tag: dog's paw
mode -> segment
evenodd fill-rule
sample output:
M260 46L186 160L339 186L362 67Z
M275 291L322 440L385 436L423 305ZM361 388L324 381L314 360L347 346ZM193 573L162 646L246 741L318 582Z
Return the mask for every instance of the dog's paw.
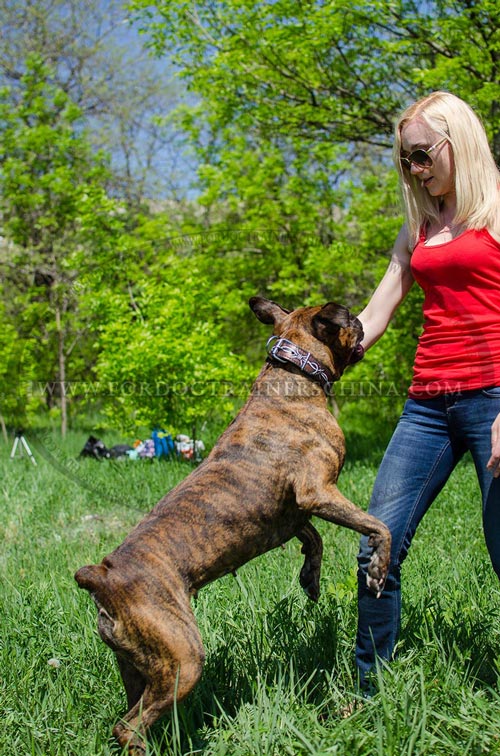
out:
M385 584L385 580L386 580L385 576L381 578L374 578L368 573L366 579L367 586L371 592L375 594L377 598L380 598Z
M300 583L307 596L313 601L317 602L320 595L320 578L323 548L321 536L309 521L300 531L297 536L303 543L301 551L305 558L300 574Z
M320 571L318 568L314 568L307 558L301 570L299 580L301 586L308 597L308 598L317 603L320 595Z
M113 729L113 735L119 743L121 747L127 749L128 756L146 756L147 748L145 740L137 733L130 728L125 721L118 722Z
M369 539L369 545L372 546L373 550L367 572L367 588L379 598L383 590L387 576L389 566L390 552L390 544L391 542L389 530L385 536L372 534Z

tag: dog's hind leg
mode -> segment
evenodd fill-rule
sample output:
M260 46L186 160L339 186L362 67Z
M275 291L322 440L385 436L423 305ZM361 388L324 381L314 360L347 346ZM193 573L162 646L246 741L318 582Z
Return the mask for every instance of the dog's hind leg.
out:
M137 704L144 692L146 685L146 681L141 673L122 655L117 653L116 656L118 665L127 696L127 703L129 710Z
M318 600L320 593L320 576L323 547L321 536L311 523L307 522L303 527L295 536L303 543L301 552L306 556L299 577L300 583L307 596L314 601Z
M127 702L129 710L138 702L142 695L146 685L146 681L134 664L130 662L125 653L117 646L115 637L117 625L114 619L103 606L99 606L98 617L98 629L102 640L115 650L118 665L127 696Z
M177 668L172 660L165 662L157 660L154 679L147 682L141 697L120 722L115 725L113 733L122 747L128 746L129 754L139 754L145 751L145 733L162 715L172 708L175 702L183 699L193 688L201 675L203 658L195 658L191 657L178 662Z
M141 681L145 683L141 696L135 701L126 715L113 729L113 733L122 747L128 747L129 754L136 756L145 752L145 733L161 716L173 707L174 703L180 701L187 696L198 681L201 675L205 656L200 635L193 616L187 625L185 612L182 616L172 613L167 623L157 630L154 646L149 646L146 653L142 648L127 654L131 661L127 659L124 668L121 658L119 662L130 704L139 693ZM131 687L127 687L126 679L132 670ZM153 617L153 622L161 617ZM141 670L137 676L136 669Z

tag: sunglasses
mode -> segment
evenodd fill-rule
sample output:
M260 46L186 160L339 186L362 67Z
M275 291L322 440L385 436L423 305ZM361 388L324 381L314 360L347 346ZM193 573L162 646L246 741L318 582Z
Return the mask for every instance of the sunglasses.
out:
M445 136L426 150L422 149L418 149L406 156L400 156L400 161L401 165L404 169L411 170L411 166L414 165L420 168L427 168L433 166L433 160L429 154L449 138Z

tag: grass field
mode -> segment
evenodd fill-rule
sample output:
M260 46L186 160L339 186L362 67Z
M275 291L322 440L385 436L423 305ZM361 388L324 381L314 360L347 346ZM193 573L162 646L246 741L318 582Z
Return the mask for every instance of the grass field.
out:
M185 702L152 729L148 754L224 756L462 756L500 753L500 592L482 541L479 500L472 463L464 460L422 525L405 566L403 630L398 660L380 677L380 692L347 720L338 711L353 699L357 534L318 521L325 543L321 599L314 606L299 589L300 544L295 541L251 563L237 573L204 588L194 606L208 657L201 682ZM22 459L9 460L10 446L0 443L2 533L0 659L1 711L0 756L101 756L121 754L110 735L112 725L125 710L125 698L113 657L96 633L96 611L87 593L78 590L72 574L82 564L98 561L117 544L159 497L189 471L189 466L172 463L75 461L86 435L73 433L63 447L55 434L32 444L39 466ZM341 480L341 491L366 508L381 449L373 448L368 456L353 443Z

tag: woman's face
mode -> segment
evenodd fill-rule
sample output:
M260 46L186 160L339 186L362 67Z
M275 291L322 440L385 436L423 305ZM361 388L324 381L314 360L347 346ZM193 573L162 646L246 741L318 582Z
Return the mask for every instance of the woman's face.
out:
M449 141L445 140L431 151L432 165L428 167L421 167L412 163L410 171L421 183L431 196L446 197L455 193L455 169L452 149ZM427 150L442 139L442 134L438 133L421 118L417 117L405 125L401 132L401 153L405 156L418 149Z

